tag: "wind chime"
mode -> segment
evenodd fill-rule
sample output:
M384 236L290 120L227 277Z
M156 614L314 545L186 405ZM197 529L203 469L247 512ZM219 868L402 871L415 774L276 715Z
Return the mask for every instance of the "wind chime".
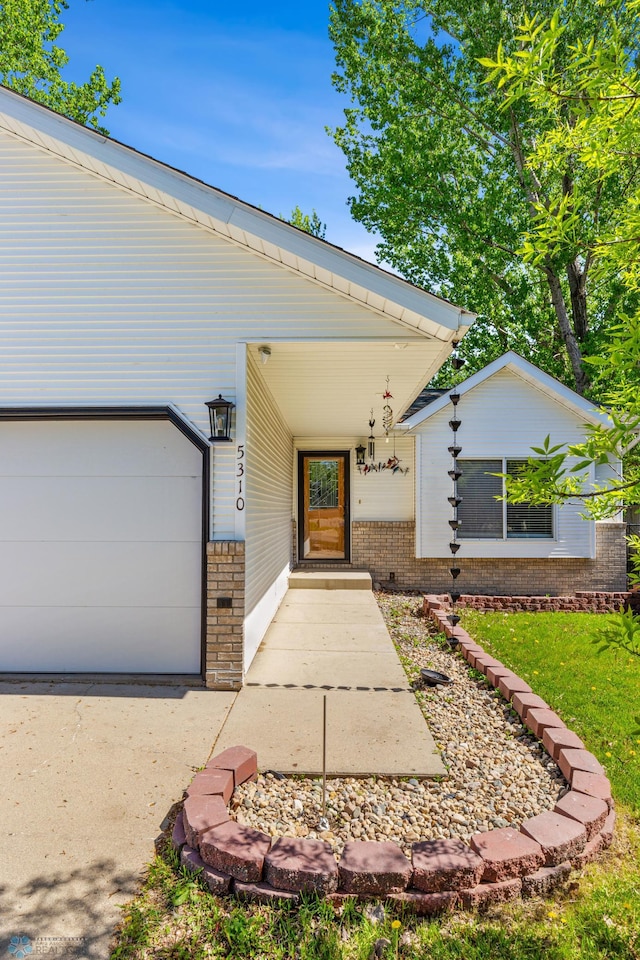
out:
M396 438L393 434L393 455L384 462L375 463L375 438L373 432L375 421L372 408L370 414L369 426L370 432L367 443L367 463L364 459L365 448L361 445L356 448L357 465L359 472L364 474L373 473L389 470L394 474L398 473L406 475L409 471L409 467L400 467L401 462L396 453ZM390 434L393 424L393 411L388 402L393 396L389 389L389 375L386 379L386 388L382 394L382 398L384 402L382 420L386 443L390 441Z
M449 521L449 525L452 531L452 538L449 544L453 564L449 571L453 580L452 589L450 593L452 608L452 612L447 618L452 628L452 634L448 641L452 646L457 646L458 640L455 635L455 629L460 620L459 616L456 611L456 605L460 597L456 581L462 571L456 564L455 556L460 548L460 543L458 539L458 531L460 524L458 517L458 508L462 500L458 493L458 482L462 474L458 461L462 449L458 442L457 432L462 422L458 416L458 404L460 400L460 394L454 389L449 395L449 399L453 406L453 417L449 421L449 426L453 434L453 443L447 448L452 458L452 468L447 472L453 483L452 496L447 498L453 510L453 516ZM457 353L458 342L454 340L451 361L454 370L458 371L464 366L465 362Z
M382 420L385 433L385 442L389 443L389 430L391 429L393 422L393 412L388 400L393 398L389 388L389 375L386 378L386 388L382 396L384 403Z

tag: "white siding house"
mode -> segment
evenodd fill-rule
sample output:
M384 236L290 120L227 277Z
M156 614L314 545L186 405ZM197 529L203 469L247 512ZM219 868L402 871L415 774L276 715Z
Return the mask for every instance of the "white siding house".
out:
M330 527L314 518L310 549L318 561L352 562L349 502L356 516L373 516L387 497L382 484L367 484L357 493L358 472L347 468L389 377L394 389L396 418L437 370L473 320L473 315L267 214L0 87L0 484L5 490L0 539L0 671L201 673L210 687L237 687L282 597L294 557L293 527L297 520L297 437L311 454L325 449L325 437L348 457L319 463L322 469L344 468L336 503L328 507L336 546L324 543ZM220 394L235 405L229 442L211 441L206 403ZM413 468L399 501L391 516L410 515Z
M404 585L437 590L447 562L447 400L436 402L382 437L383 392L389 386L394 424L441 366L474 319L474 315L240 201L0 87L0 672L200 674L211 688L238 688L280 602L293 564L360 567ZM467 457L520 457L547 432L562 441L578 437L585 416L573 393L512 359L464 386L460 438ZM619 583L620 562L604 575L599 533L570 507L558 511L551 540L465 544L470 563L540 563L555 586ZM220 395L234 405L229 437L211 438L207 403ZM356 450L367 442L373 410L376 456L358 464Z
M568 591L564 584L573 576L572 589L624 589L623 534L622 518L597 523L582 516L584 508L577 500L560 505L533 509L510 507L507 500L495 500L504 493L502 481L497 476L533 456L532 447L541 447L548 435L551 445L577 443L584 439L587 424L609 425L607 414L514 353L506 354L455 388L460 397L455 410L446 392L397 427L415 436L418 477L416 520L416 557L432 560L451 559L451 552L453 507L448 502L454 486L449 473L454 463L448 447L458 444L457 465L462 474L458 482L458 494L463 498L457 512L459 552L455 560L470 560L471 592L531 594ZM586 487L620 473L620 462L587 471ZM605 569L612 557L605 540L618 544L617 561ZM454 436L450 422L456 415L460 424Z

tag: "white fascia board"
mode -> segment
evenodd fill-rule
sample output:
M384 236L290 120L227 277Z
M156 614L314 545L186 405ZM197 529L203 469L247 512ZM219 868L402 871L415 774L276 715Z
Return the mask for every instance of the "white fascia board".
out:
M566 386L514 352L508 351L466 380L456 385L455 389L461 396L466 394L501 370L507 368L522 379L567 408L574 414L582 418L584 422L611 426L611 421L607 414ZM450 403L449 393L455 391L453 386L449 391L409 418L398 425L399 429L410 430L421 424L441 410Z
M363 302L379 313L379 298L390 303L389 318L426 336L448 342L461 338L476 316L400 278L242 201L61 115L0 85L0 124L4 129L108 180L186 217L203 225L199 212L205 214L209 227L255 251L257 245L267 259L273 259L256 240L267 242L269 250L282 251L276 261L290 268L292 254L298 271L322 283L309 264L343 280L336 287L342 295ZM365 295L352 296L351 285L361 288ZM367 304L366 293L372 293L373 303ZM350 291L345 293L345 279Z

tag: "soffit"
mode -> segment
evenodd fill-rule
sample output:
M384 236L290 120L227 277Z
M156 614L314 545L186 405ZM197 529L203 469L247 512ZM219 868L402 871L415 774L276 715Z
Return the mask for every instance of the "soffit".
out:
M396 422L417 393L439 368L449 350L447 346L435 340L414 340L399 348L391 341L375 342L270 343L271 354L266 363L261 362L258 344L251 344L248 348L256 363L259 371L293 435L306 437L334 435L367 437L371 408L376 422L374 433L379 438L383 431L382 423L383 393L389 376L389 389L393 396L389 402Z

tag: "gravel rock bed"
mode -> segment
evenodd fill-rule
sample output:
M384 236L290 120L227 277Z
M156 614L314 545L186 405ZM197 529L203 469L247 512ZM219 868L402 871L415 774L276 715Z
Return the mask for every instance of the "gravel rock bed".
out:
M450 775L441 781L343 778L327 780L327 824L320 823L322 811L322 780L283 776L276 772L261 773L256 782L247 782L235 791L230 810L232 818L272 835L326 839L339 856L348 840L393 840L409 855L412 842L438 838L459 838L468 841L474 833L498 827L518 826L525 820L552 807L569 788L559 770L538 741L523 726L518 716L493 688L471 671L466 662L433 634L431 624L419 615L422 600L415 596L380 593L376 598ZM455 681L451 686L423 687L418 674L423 666L442 672Z

